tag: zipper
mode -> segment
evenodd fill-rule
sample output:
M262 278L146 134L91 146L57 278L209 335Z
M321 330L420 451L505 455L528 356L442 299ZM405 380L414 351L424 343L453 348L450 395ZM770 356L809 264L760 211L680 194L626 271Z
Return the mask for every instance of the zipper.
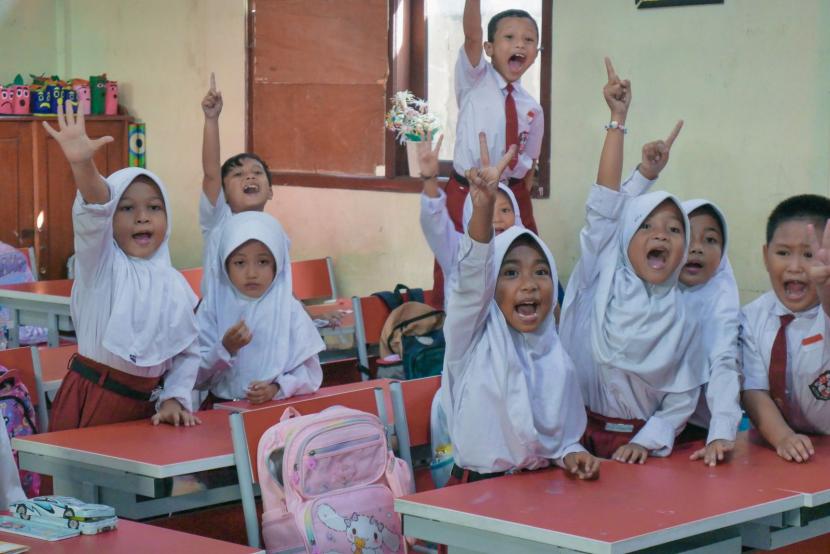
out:
M376 441L380 439L380 434L376 434L371 436L354 439L310 450L308 454L313 457L348 448L354 446L356 446Z

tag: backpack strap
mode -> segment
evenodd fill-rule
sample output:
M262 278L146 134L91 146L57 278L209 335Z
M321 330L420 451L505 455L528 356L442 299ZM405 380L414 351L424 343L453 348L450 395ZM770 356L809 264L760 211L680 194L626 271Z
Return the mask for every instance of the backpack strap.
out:
M408 294L408 301L415 301L424 303L424 293L422 288L411 288L406 285L398 283L395 287L393 291L382 291L371 294L381 299L390 311L404 303L404 293Z
M443 321L446 312L442 310L434 310L403 321L394 326L391 332L387 338L387 346L391 352L392 348L391 341L397 332L402 330L409 325L418 321L433 317L440 316L439 321Z

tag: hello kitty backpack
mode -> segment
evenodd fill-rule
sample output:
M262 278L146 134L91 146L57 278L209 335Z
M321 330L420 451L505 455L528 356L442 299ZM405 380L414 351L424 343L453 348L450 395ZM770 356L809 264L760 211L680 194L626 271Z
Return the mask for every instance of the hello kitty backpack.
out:
M258 445L257 460L263 505L262 533L268 554L304 551L312 554L343 553L368 554L391 554L405 551L400 518L394 511L394 498L413 492L413 482L410 468L388 449L385 430L378 417L368 413L339 406L333 406L319 413L302 416L293 408L286 409L279 422L264 433Z

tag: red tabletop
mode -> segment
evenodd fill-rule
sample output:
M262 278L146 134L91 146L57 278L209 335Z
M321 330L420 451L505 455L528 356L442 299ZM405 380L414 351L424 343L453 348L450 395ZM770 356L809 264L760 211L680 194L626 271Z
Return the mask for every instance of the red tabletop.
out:
M153 426L149 419L94 427L46 433L14 439L14 447L24 452L49 456L59 459L93 464L159 478L233 465L231 437L227 410L211 410L196 412L203 424L193 427L176 427L165 424Z
M56 280L36 281L34 282L0 286L0 290L6 290L24 292L45 295L70 297L73 280L65 279L67 280Z
M355 324L353 309L351 299L345 298L339 298L334 302L319 304L304 305L306 310L312 318L318 318L330 312L343 311L341 319L340 326L346 328L353 328Z
M258 549L140 523L119 518L117 530L96 535L83 535L59 541L46 541L8 533L0 532L0 541L15 543L30 546L30 553L69 554L96 554L107 553L130 554L144 554L148 552L155 552L161 554L249 554L263 551Z
M392 411L391 402L388 398L388 387L392 380L386 379L376 379L323 387L314 393L303 395L297 395L290 398L278 400L274 400L259 404L252 404L246 400L240 400L231 402L217 403L213 407L220 410L228 410L234 412L244 412L257 409L268 408L280 406L289 406L302 401L321 398L325 398L338 395L343 393L379 387L384 388L384 393L387 397L387 409L390 420L393 416Z
M645 548L797 508L803 505L800 493L757 484L757 475L750 471L709 472L703 466L694 471L678 471L650 460L644 465L632 465L606 461L602 463L600 480L592 482L571 479L559 468L514 475L415 494L396 501L396 510L403 513L467 527L472 532L483 530L519 538L588 552L609 551L628 551Z

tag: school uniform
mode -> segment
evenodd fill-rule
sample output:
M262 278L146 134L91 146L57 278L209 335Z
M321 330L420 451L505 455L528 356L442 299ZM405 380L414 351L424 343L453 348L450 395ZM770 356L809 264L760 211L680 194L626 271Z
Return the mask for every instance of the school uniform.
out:
M252 381L269 381L280 386L276 398L284 398L316 391L322 383L322 371L317 354L326 348L317 329L301 304L293 295L288 239L277 220L263 212L245 212L231 216L223 227L223 233L216 257L205 264L212 266L213 281L197 312L201 361L198 381L200 386L209 388L213 399L226 400L245 398L247 388ZM277 274L265 293L259 299L246 296L231 283L226 268L226 261L233 251L249 240L259 240L270 250L276 261ZM236 324L242 318L252 333L252 341L232 356L223 345L222 340L228 328Z
M552 461L560 465L568 453L585 451L579 442L585 426L585 412L572 362L559 341L552 310L534 333L521 333L509 327L494 298L498 269L509 247L518 236L526 233L539 243L547 257L555 284L556 272L554 259L542 241L526 229L511 227L486 244L477 242L465 235L461 238L453 290L450 296L444 328L446 347L440 397L452 439L455 462L459 467L482 474L545 467Z
M18 469L15 462L11 448L8 434L5 429L0 429L0 510L8 509L10 503L26 499L26 497L21 486Z
M199 207L199 221L204 244L203 249L203 274L200 289L203 297L205 296L212 283L216 282L216 277L213 273L213 264L208 263L208 260L213 260L218 256L219 244L223 233L222 229L224 225L233 214L226 200L223 187L220 187L216 203L212 204L203 191L200 196Z
M70 309L78 342L78 353L70 363L69 370L56 396L50 420L50 430L84 427L151 417L161 403L170 398L176 399L186 410L191 408L191 393L198 370L198 336L193 312L197 299L184 277L171 265L168 246L172 225L171 205L162 181L151 172L138 168L127 168L114 173L106 179L110 199L102 204L89 204L77 193L73 208L76 277L72 289ZM121 196L137 176L144 176L155 182L162 194L167 212L167 229L163 241L155 253L148 259L129 257L114 241L112 220Z
M738 341L740 304L738 287L726 252L728 232L725 217L718 207L708 201L699 199L682 202L683 209L687 216L699 207L710 206L718 215L723 233L723 253L718 268L707 282L693 287L680 286L689 314L699 322L701 330L701 342L708 357L706 381L696 409L689 421L691 425L708 430L706 437L707 444L715 440L734 441L742 416L740 401L740 391L739 346Z
M447 208L447 197L443 190L439 189L439 196L434 198L422 193L421 198L420 225L425 238L441 269L440 276L440 287L433 290L434 303L442 307L445 305L450 292L457 258L458 244L463 234L456 231L455 226L451 220ZM513 192L505 185L500 182L499 187L509 198L514 211L515 220L514 225L523 227L520 210ZM468 195L464 203L462 221L465 231L472 214L472 202ZM437 279L435 285L439 284Z
M589 418L584 444L596 455L609 458L619 446L632 442L642 446L658 457L670 455L676 435L682 430L697 404L700 386L703 382L703 356L700 351L698 327L693 318L687 318L684 305L676 285L682 263L668 281L659 285L648 284L637 276L627 255L628 245L642 222L661 202L675 197L663 192L641 193L653 184L636 170L619 192L594 184L589 194L586 211L586 223L580 234L581 256L572 273L566 292L561 316L560 331L565 348L574 359ZM688 231L688 220L684 217L685 227Z
M821 305L796 313L791 312L778 299L773 291L768 291L742 309L740 339L744 378L743 390L767 390L779 406L786 421L797 432L811 434L830 434L830 349L827 338L830 333L830 319ZM780 363L786 367L772 367L772 353L782 322L787 320L794 316L784 329L783 335L786 341L786 362L781 358ZM782 386L776 389L776 370L784 371Z

